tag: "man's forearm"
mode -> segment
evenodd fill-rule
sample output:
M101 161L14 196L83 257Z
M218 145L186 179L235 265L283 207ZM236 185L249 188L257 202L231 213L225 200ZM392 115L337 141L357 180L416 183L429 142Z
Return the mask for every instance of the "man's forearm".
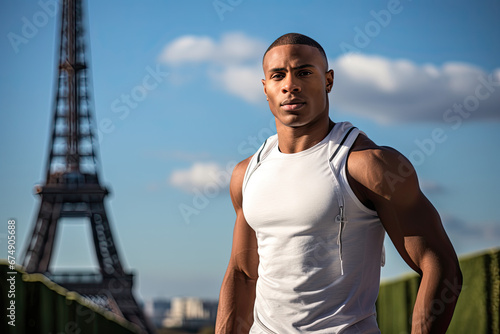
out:
M441 270L431 271L422 275L422 280L418 292L413 312L412 323L412 334L423 333L445 333L453 315L454 310L462 285L462 276L459 267L455 267L448 270Z
M223 281L220 294L216 325L216 334L247 334L253 323L253 309L255 298L255 290L256 280L249 278L241 272L228 270Z

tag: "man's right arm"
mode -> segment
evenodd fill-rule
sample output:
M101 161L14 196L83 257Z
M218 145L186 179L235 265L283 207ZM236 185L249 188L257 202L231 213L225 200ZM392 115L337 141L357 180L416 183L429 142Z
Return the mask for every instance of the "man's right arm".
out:
M251 158L251 157L237 164L233 172L230 185L230 190L231 198L236 214L236 221L233 234L233 242L229 264L222 283L220 294L216 325L216 334L233 334L248 333L253 322L253 309L255 298L255 286L258 275L257 271L259 262L257 250L257 242L254 230L247 223L243 214L242 205L242 187L244 175Z

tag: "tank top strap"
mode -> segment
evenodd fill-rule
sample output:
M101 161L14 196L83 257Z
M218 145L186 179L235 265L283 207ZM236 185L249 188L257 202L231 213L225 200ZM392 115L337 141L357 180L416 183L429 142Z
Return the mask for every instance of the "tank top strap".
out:
M264 143L263 143L252 157L246 170L244 177L242 190L244 195L244 191L249 179L252 174L269 154L276 145L278 141L277 133L266 139Z
M340 175L342 169L345 168L347 161L348 153L360 133L364 133L348 122L342 122L335 125L341 124L337 130L337 132L333 134L329 144L330 145L329 160L330 165L338 182L338 185L343 188ZM380 265L381 267L385 266L385 246L382 244L382 249ZM341 195L339 197L339 205L344 206L345 199L344 198L343 191L340 191ZM341 241L342 225L340 226L339 237L340 249L341 251ZM345 219L347 222L347 217L343 216L344 212L339 213L341 221ZM342 254L340 250L341 268L342 266Z
M333 130L332 136L329 142L329 161L336 175L338 175L350 149L360 132L360 130L355 127L349 122L342 122L336 124L334 128L338 126L338 128L334 132Z

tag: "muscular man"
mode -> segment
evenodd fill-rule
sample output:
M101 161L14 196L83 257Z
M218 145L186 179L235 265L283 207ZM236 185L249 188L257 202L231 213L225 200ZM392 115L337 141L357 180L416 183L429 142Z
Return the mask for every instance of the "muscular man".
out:
M378 293L384 234L388 234L401 256L422 278L413 312L412 333L444 333L450 322L458 295L450 295L445 284L461 285L461 274L455 252L442 226L438 213L421 191L415 171L408 160L392 148L378 146L348 122L335 123L330 120L328 94L333 87L334 73L328 67L326 55L318 43L306 36L298 34L287 34L277 39L266 51L262 62L265 77L262 81L269 106L276 120L277 134L269 138L254 155L239 163L234 169L230 185L231 198L236 212L232 251L228 267L221 288L216 328L216 333L379 333L375 313L375 303ZM443 299L444 310L433 311L433 302Z

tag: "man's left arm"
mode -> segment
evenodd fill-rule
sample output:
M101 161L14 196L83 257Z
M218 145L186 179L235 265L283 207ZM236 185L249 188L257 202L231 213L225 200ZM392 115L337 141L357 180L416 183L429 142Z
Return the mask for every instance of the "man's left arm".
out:
M389 236L400 254L409 266L421 275L421 282L414 307L412 321L412 333L445 333L450 323L462 284L462 277L456 254L450 241L442 225L439 215L434 207L421 191L415 171L410 162L400 153L393 149L384 147L377 147L376 149L366 150L351 153L349 173L361 186L363 196L376 210Z

